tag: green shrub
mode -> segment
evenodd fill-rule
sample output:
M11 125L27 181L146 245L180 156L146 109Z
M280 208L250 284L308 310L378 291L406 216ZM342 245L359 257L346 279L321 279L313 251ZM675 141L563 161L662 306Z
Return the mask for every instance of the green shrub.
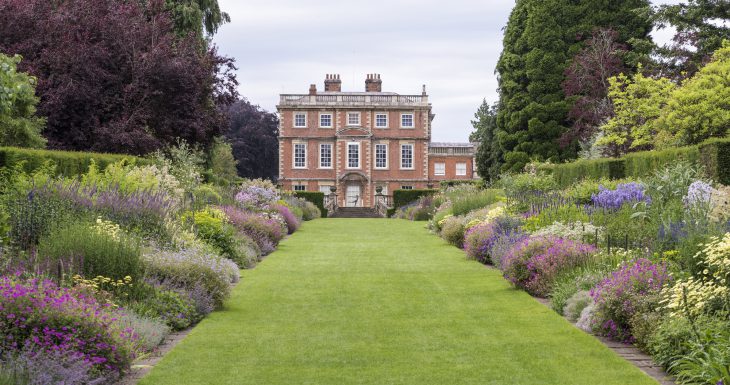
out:
M302 198L314 204L320 211L322 217L327 217L327 211L324 206L324 198L325 194L323 192L303 191L297 191L293 193L297 198Z
M535 174L526 173L514 174L503 174L500 178L498 185L504 189L507 196L512 197L522 193L537 191L544 192L555 190L558 186L554 179L550 174L543 172L538 172Z
M485 181L482 179L478 179L476 180L448 180L440 181L439 183L442 190L451 187L464 185L468 185L473 186L477 188L485 188Z
M622 159L609 158L604 159L580 160L574 162L562 164L541 166L541 169L550 172L558 186L565 187L569 186L577 181L584 179L621 179L625 177L624 163Z
M461 194L452 198L452 203L451 210L454 215L463 215L475 210L486 207L500 200L503 196L502 191L497 189L487 189L472 193Z
M398 189L393 192L393 205L396 210L399 208L415 201L422 196L436 194L440 190L434 189L416 189L408 190Z
M697 146L689 146L687 147L672 148L659 151L656 150L631 153L623 157L625 172L626 177L635 179L649 175L656 171L679 161L684 161L693 164L699 164L699 152Z
M71 177L80 175L88 171L92 161L102 170L111 164L124 160L131 164L148 164L149 161L131 155L111 154L49 150L30 149L11 147L0 147L0 168L6 167L11 168L17 165L22 165L22 168L25 172L30 173L44 166L48 161L52 161L55 166L56 175L61 175Z
M176 292L159 287L144 285L146 294L136 301L130 302L126 307L138 314L144 317L161 320L168 326L174 330L182 330L199 321L203 317L196 312L194 304L192 300L183 296Z
M228 224L225 214L221 210L209 208L188 214L191 215L195 224L199 237L215 249L222 255L232 260L241 267L246 268L251 267L257 263L260 251L254 241L244 234L238 233L232 225Z
M724 185L730 185L730 137L723 139L711 139L699 145L699 155L700 161L703 166L708 177Z
M85 277L103 276L117 280L130 275L135 281L141 278L141 254L140 241L134 237L123 232L108 222L100 220L93 224L84 221L73 223L49 233L39 240L37 267L41 270L55 274L60 270L67 279L78 273Z
M453 216L445 219L442 226L441 233L441 237L449 243L460 248L463 247L464 236L465 232L465 225L463 219L458 217Z

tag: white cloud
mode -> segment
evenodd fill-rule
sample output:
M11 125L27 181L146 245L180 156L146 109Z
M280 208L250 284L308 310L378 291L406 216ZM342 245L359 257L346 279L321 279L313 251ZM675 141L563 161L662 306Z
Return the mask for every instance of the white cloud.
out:
M373 0L366 2L323 0L219 0L220 7L231 15L232 22L223 26L214 38L220 52L237 60L240 93L251 101L269 110L274 110L280 93L306 93L310 84L315 82L320 90L326 73L339 73L343 81L343 90L364 90L364 81L366 73L380 73L383 81L383 90L407 94L420 93L422 84L426 84L437 117L434 121L433 141L466 141L471 130L470 120L484 98L491 102L497 99L497 81L494 71L501 49L502 32L515 1L505 0L484 1L470 0L455 0L445 3L441 0Z

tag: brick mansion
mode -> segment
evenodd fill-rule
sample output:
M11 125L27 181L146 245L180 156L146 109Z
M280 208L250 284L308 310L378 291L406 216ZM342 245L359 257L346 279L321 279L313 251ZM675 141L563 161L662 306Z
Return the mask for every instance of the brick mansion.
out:
M477 179L474 167L475 146L470 143L431 143L432 123L435 116L424 85L421 94L407 95L382 91L382 81L379 74L366 75L364 92L342 92L340 75L326 75L323 91L319 92L313 83L306 94L282 94L277 109L280 117L279 138L279 181L284 189L298 191L321 191L327 194L336 188L339 207L374 207L376 191L387 196L397 189L418 189L436 186L441 180Z

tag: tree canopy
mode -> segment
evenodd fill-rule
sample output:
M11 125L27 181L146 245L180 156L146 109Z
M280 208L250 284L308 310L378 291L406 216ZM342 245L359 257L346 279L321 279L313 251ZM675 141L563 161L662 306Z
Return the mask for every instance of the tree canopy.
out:
M66 0L58 3L45 0L6 0L0 4L0 51L25 56L20 68L38 78L39 114L48 118L44 133L51 148L144 154L174 143L179 137L192 144L207 145L219 134L227 122L220 107L230 104L237 96L232 60L218 55L214 46L209 49L204 41L193 35L181 37L175 33L175 23L161 1L150 1L144 6L136 2L122 2L114 0Z
M261 178L274 179L278 174L278 120L277 115L266 111L244 99L236 102L227 110L230 117L228 129L225 133L225 137L232 147L234 156L237 162L238 176L252 178Z
M36 79L28 74L17 71L17 66L21 61L21 57L17 55L10 57L0 53L0 146L12 146L41 148L45 146L46 140L40 135L46 121L36 115L36 106L39 100L35 93Z
M497 126L497 119L498 107L497 103L490 105L485 99L482 104L474 115L475 119L470 121L475 131L471 133L469 138L470 142L479 142L476 155L477 172L483 178L487 180L496 180L500 172L501 160L501 151L498 142L495 137Z
M540 0L517 0L505 30L503 44L504 48L497 65L499 77L500 107L497 119L497 139L503 152L502 171L520 171L531 159L559 161L574 158L577 154L578 146L575 141L561 145L557 142L569 128L568 114L572 102L566 98L562 86L565 79L565 71L571 59L585 46L585 41L597 27L611 28L616 31L618 43L626 44L630 41L646 39L651 29L650 19L636 10L649 8L648 0L597 1Z

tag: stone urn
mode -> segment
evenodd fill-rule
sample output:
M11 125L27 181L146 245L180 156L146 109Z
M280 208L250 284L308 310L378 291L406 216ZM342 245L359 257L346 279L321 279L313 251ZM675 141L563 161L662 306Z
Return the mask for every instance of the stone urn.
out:
M381 186L376 186L375 190L377 195L382 195L383 187Z

